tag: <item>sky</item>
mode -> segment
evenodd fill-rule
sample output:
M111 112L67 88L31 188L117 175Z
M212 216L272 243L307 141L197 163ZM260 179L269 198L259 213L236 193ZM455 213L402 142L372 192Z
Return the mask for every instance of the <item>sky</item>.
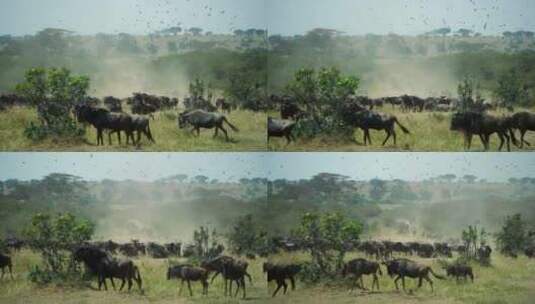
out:
M360 35L370 33L381 34L394 33L408 35L417 35L439 27L466 28L486 34L499 34L507 30L535 30L535 1L531 0L375 0L183 0L44 0L0 0L0 34L22 35L34 33L46 27L57 27L72 30L80 34L111 33L127 32L133 34L145 34L168 27L180 24L185 27L201 27L208 31L220 33L229 33L235 29L258 28L268 29L271 34L295 35L304 33L311 29L319 27L332 28L351 34Z
M326 172L346 175L357 180L367 180L375 178L386 179L401 179L409 181L417 181L444 174L455 174L459 176L470 174L492 181L506 181L512 177L535 177L535 156L531 153L371 153L0 153L0 181L14 178L22 180L39 179L51 173L65 173L79 176L87 180L103 180L101 179L151 181L177 174L186 174L190 176L203 175L223 181L236 181L242 178L265 177L272 179L284 178L294 180L311 177L319 173Z

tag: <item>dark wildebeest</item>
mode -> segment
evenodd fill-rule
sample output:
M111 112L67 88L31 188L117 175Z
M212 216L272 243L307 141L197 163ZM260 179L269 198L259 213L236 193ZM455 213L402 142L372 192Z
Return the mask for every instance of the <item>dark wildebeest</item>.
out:
M121 100L117 98L110 96L108 96L104 98L104 105L112 112L122 112L122 109Z
M405 291L405 277L414 278L419 278L418 288L422 287L422 280L425 279L430 285L433 291L433 282L429 276L429 272L434 276L439 279L445 279L444 277L433 272L433 270L428 266L422 265L408 259L401 258L389 261L383 262L387 267L388 275L391 277L397 276L394 281L397 290L400 290L397 283L400 278L402 281L403 290Z
M372 290L373 291L375 285L377 286L377 290L379 290L379 283L377 273L382 276L382 272L379 263L360 258L357 258L345 263L343 267L342 274L344 277L349 274L353 274L356 276L355 280L355 285L352 286L351 290L353 290L355 286L365 290L367 289L364 286L362 276L365 275L373 275ZM358 283L360 279L360 287Z
M181 284L179 292L179 296L182 292L183 287L185 282L187 282L188 288L191 296L194 296L192 291L190 281L200 281L203 287L203 295L208 295L208 272L205 268L196 267L185 265L179 267L179 273L177 274L170 273L168 269L168 279L175 277L179 277L181 280Z
M216 101L216 107L222 111L220 112L227 113L231 113L232 107L233 106L229 103L227 103L225 98L218 98Z
M271 137L285 137L288 145L291 141L295 141L295 139L291 132L296 125L296 123L292 121L275 119L271 117L268 117L268 137L267 139L269 143Z
M277 287L271 296L274 298L282 286L284 289L282 294L286 294L287 288L286 279L289 279L291 283L291 289L295 291L295 277L301 270L301 265L295 264L282 265L274 264L267 262L263 264L263 272L267 274L267 282L275 281L277 283Z
M127 144L130 138L135 145L133 134L133 124L131 116L123 113L111 113L109 110L101 108L95 108L85 105L76 105L76 112L78 120L82 122L86 122L94 126L97 130L97 145L104 145L103 134L103 130L110 130L109 137L109 143L111 146L111 133L116 132L118 133L119 143L121 143L120 134L121 131L125 131L127 136Z
M387 136L382 144L384 146L390 137L393 136L394 145L396 145L397 136L395 130L395 124L397 124L405 134L410 134L409 130L399 122L396 116L367 110L364 110L345 114L347 124L362 129L364 134L364 146L368 142L372 145L369 129L380 130L385 130Z
M223 123L226 123L234 132L239 132L238 128L231 124L224 115L219 113L207 112L203 110L194 110L189 112L187 111L179 114L178 123L180 129L184 129L188 123L193 126L192 132L197 131L197 136L199 136L201 128L211 129L215 128L214 138L218 135L218 130L222 130L225 135L227 141L229 141L228 133L223 127Z
M506 140L507 150L510 151L510 139L508 134L510 122L510 118L499 118L484 113L476 112L458 112L453 115L451 122L450 130L463 132L464 136L464 145L465 149L469 150L471 146L472 137L474 134L479 135L486 151L489 149L489 143L490 135L496 132L500 140L499 150L501 150Z
M411 250L409 246L401 242L395 242L393 246L392 250L399 253L403 253L406 255L410 254L411 252Z
M201 266L210 272L215 272L214 276L211 278L211 284L220 273L222 276L225 284L225 288L224 295L226 296L228 290L228 295L232 296L232 282L236 282L237 286L235 297L238 293L240 286L243 290L243 297L245 298L246 294L246 290L244 277L247 276L252 283L252 277L247 273L248 263L244 261L240 261L228 256L220 256L213 259L201 262ZM227 283L230 281L230 284Z
M446 265L443 267L446 271L447 272L447 276L451 276L455 277L457 281L462 277L466 280L469 276L472 282L474 281L474 277L472 269L472 267L468 265L460 264L449 264L451 265Z
M484 246L479 247L477 251L477 256L480 261L484 263L489 263L492 251L491 247L487 245L482 245Z
M172 243L168 243L164 244L165 247L169 254L172 255L177 256L177 257L181 255L181 248L182 244L177 242L170 242Z
M510 134L513 141L519 148L523 148L524 144L531 145L524 138L527 131L535 131L535 114L530 112L520 112L513 114L510 118ZM514 133L515 128L520 131L520 144L516 143L516 139Z
M358 245L358 249L364 252L368 256L374 256L378 260L382 257L385 251L385 246L381 242L373 241L363 241Z
M113 287L115 291L114 277L123 280L119 290L121 291L124 287L125 283L128 282L128 289L130 292L134 281L136 282L140 291L142 291L142 281L139 270L131 260L123 259L124 260L115 259L105 252L97 248L90 246L82 246L74 252L73 256L76 261L83 262L91 272L97 275L98 281L98 289L101 290L102 283L107 291L106 279L110 279Z
M13 279L12 268L12 262L11 257L0 253L0 269L2 270L2 274L0 278L3 279L3 278L5 274L5 269L8 268L10 275L11 279Z
M429 258L433 257L435 250L433 244L423 243L419 245L418 250L418 256L422 257L423 258Z
M141 138L141 133L143 133L147 138L147 139L153 143L155 143L155 141L152 135L150 127L150 119L145 116L136 115L132 115L132 132L137 131L137 143L139 143Z

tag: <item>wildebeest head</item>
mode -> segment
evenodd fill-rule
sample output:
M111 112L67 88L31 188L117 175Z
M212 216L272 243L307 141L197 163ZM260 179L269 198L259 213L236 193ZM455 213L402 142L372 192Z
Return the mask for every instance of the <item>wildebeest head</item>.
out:
M382 264L386 266L388 275L391 277L392 277L397 274L397 272L398 266L396 261L395 260L392 260L388 261L383 261Z
M180 113L178 119L178 125L180 129L181 129L185 128L188 124L188 118L187 114L189 114L189 112L187 110L186 112Z
M78 262L82 262L89 268L93 271L97 270L97 265L104 259L108 258L108 254L104 251L97 248L93 246L81 246L74 251L73 255L73 259Z
M474 112L458 112L453 115L450 126L450 130L455 131L469 131L475 128L478 120L482 120L482 114Z

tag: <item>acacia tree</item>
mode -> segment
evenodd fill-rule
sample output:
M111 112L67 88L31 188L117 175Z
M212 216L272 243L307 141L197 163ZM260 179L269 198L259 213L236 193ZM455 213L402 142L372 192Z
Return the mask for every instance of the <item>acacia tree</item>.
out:
M314 123L314 126L307 126L308 130L302 135L314 136L320 133L333 133L345 135L350 135L353 131L345 123L344 114L346 114L346 102L350 96L355 94L359 86L359 79L355 76L348 76L344 75L336 68L332 67L330 68L321 68L318 72L314 69L301 69L296 72L292 81L286 86L285 90L288 95L292 96L311 118Z
M312 281L316 281L326 275L330 277L334 277L342 267L345 255L352 245L358 240L362 230L362 225L357 221L348 218L340 212L334 212L330 213L307 213L303 215L301 222L295 233L303 242L305 247L310 253L313 261L304 268L305 279Z

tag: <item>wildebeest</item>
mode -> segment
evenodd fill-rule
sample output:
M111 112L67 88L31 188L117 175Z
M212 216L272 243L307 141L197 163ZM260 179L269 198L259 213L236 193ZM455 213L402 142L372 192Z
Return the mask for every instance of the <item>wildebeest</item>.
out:
M296 125L296 123L292 121L275 119L271 117L268 117L268 137L267 139L269 143L271 137L285 137L288 145L291 141L295 141L293 134L292 136L292 131Z
M107 253L95 247L89 246L81 246L74 252L73 257L76 261L83 262L91 272L97 275L98 281L98 287L100 291L102 283L107 291L106 279L110 279L113 287L115 289L113 278L118 278L123 281L119 290L123 289L126 282L128 282L128 290L131 290L133 283L132 281L135 281L140 291L142 291L142 281L139 270L131 260L123 259L116 259L112 257Z
M482 245L484 246L479 247L477 251L477 256L480 261L487 264L490 262L490 259L492 251L491 247L487 245Z
M121 100L112 96L108 96L103 99L103 101L105 106L112 112L122 112L122 107Z
M277 283L277 287L273 293L272 297L276 296L276 295L282 286L284 289L282 294L286 294L287 288L286 279L290 279L292 290L295 290L295 277L301 270L301 265L295 264L290 264L284 265L265 262L263 265L263 272L267 274L267 282L275 281Z
M9 271L11 279L13 279L12 268L12 262L11 257L0 253L0 269L2 270L2 274L0 278L3 279L3 278L5 274L5 269L7 268Z
M455 264L444 265L446 266L442 267L446 270L447 276L451 276L456 278L457 282L461 277L466 280L469 276L472 282L474 281L474 277L472 267L468 265L460 264L455 263Z
M181 286L179 292L179 296L182 292L184 282L187 282L188 287L190 296L194 296L191 288L191 281L200 281L203 287L203 295L208 295L208 272L205 268L190 266L186 265L179 268L179 278L181 279ZM168 279L172 278L173 275L178 277L178 274L170 274L168 269Z
M425 279L430 285L433 291L433 282L429 276L429 272L435 277L439 279L445 279L444 277L433 272L432 268L428 266L422 265L408 259L401 258L383 262L386 265L388 274L391 277L397 276L394 280L395 285L397 290L400 290L397 283L400 278L402 281L403 290L405 291L405 277L414 278L419 278L418 288L422 287L422 280Z
M433 255L435 250L433 245L431 244L425 243L421 243L418 248L417 253L418 251L418 256L425 258L431 258Z
M365 290L367 289L364 286L362 276L365 275L373 275L372 290L373 291L375 285L377 286L377 290L379 290L379 283L377 273L382 276L382 272L379 263L360 258L357 258L345 263L343 267L342 274L344 277L349 274L352 274L356 276L355 280L355 284L352 288L352 290L355 286ZM357 285L360 279L360 286Z
M399 122L396 116L367 110L362 110L356 112L346 113L345 118L347 124L359 128L363 130L364 136L364 146L368 142L372 144L371 138L369 133L369 129L380 130L385 130L387 136L382 144L384 146L390 137L393 137L394 144L397 144L396 140L397 138L395 130L395 124L397 124L405 134L410 134L409 130Z
M512 115L510 119L510 134L513 141L519 148L523 148L524 144L530 145L530 143L525 140L525 134L529 131L535 131L535 114L530 112L519 112ZM515 143L516 141L514 133L515 128L520 131L520 143Z
M232 282L236 282L237 286L235 297L241 287L243 291L243 297L246 298L245 276L248 277L250 282L252 282L251 276L247 273L248 263L244 261L240 261L228 256L220 256L213 259L202 262L201 267L205 268L208 272L215 272L214 276L212 277L211 282L213 282L216 277L221 274L224 280L225 284L225 289L224 293L226 297L228 290L228 295L232 295ZM230 281L230 284L227 283Z
M180 243L174 242L170 242L172 243L168 243L164 244L165 247L167 251L170 255L179 256L181 255L181 248L182 244Z
M214 138L218 135L218 130L221 130L225 135L226 140L229 141L228 133L223 127L223 123L226 123L234 132L239 132L238 128L231 124L223 114L211 112L207 112L203 110L195 110L191 111L187 111L179 114L178 123L180 129L185 128L187 124L193 126L192 132L197 131L197 136L199 136L201 128L211 129L215 128Z
M369 240L371 241L365 241L361 242L358 246L358 249L364 252L368 256L375 256L375 258L379 260L383 255L385 251L385 245L380 242Z
M469 150L471 145L472 137L475 134L479 136L484 146L485 150L489 150L489 143L490 135L496 132L500 140L499 150L501 150L506 140L507 150L510 151L509 133L510 118L499 118L484 113L476 112L467 112L458 112L454 114L451 121L450 130L457 131L461 131L464 135L464 145L465 149Z
M139 143L141 138L141 133L143 133L147 138L150 142L155 143L155 141L152 135L150 127L150 122L148 118L144 116L136 115L132 115L132 132L137 131L137 137L136 142Z
M169 255L169 253L165 247L156 243L150 241L147 245L147 253L152 257L158 259L167 258Z
M403 254L407 255L411 253L411 250L409 246L401 242L395 242L393 245L393 251L400 253L405 253Z
M216 107L221 110L221 112L231 113L232 107L233 106L229 103L225 101L227 100L224 98L218 98L216 101Z
M132 118L130 115L122 113L111 113L109 110L101 108L95 108L85 105L77 105L75 109L77 117L79 121L89 123L97 129L97 145L104 145L103 134L104 129L112 131L108 134L109 138L109 143L111 146L111 133L114 132L118 132L119 144L120 142L120 132L122 131L126 132L127 138L127 144L130 138L135 145L133 134L133 125Z

